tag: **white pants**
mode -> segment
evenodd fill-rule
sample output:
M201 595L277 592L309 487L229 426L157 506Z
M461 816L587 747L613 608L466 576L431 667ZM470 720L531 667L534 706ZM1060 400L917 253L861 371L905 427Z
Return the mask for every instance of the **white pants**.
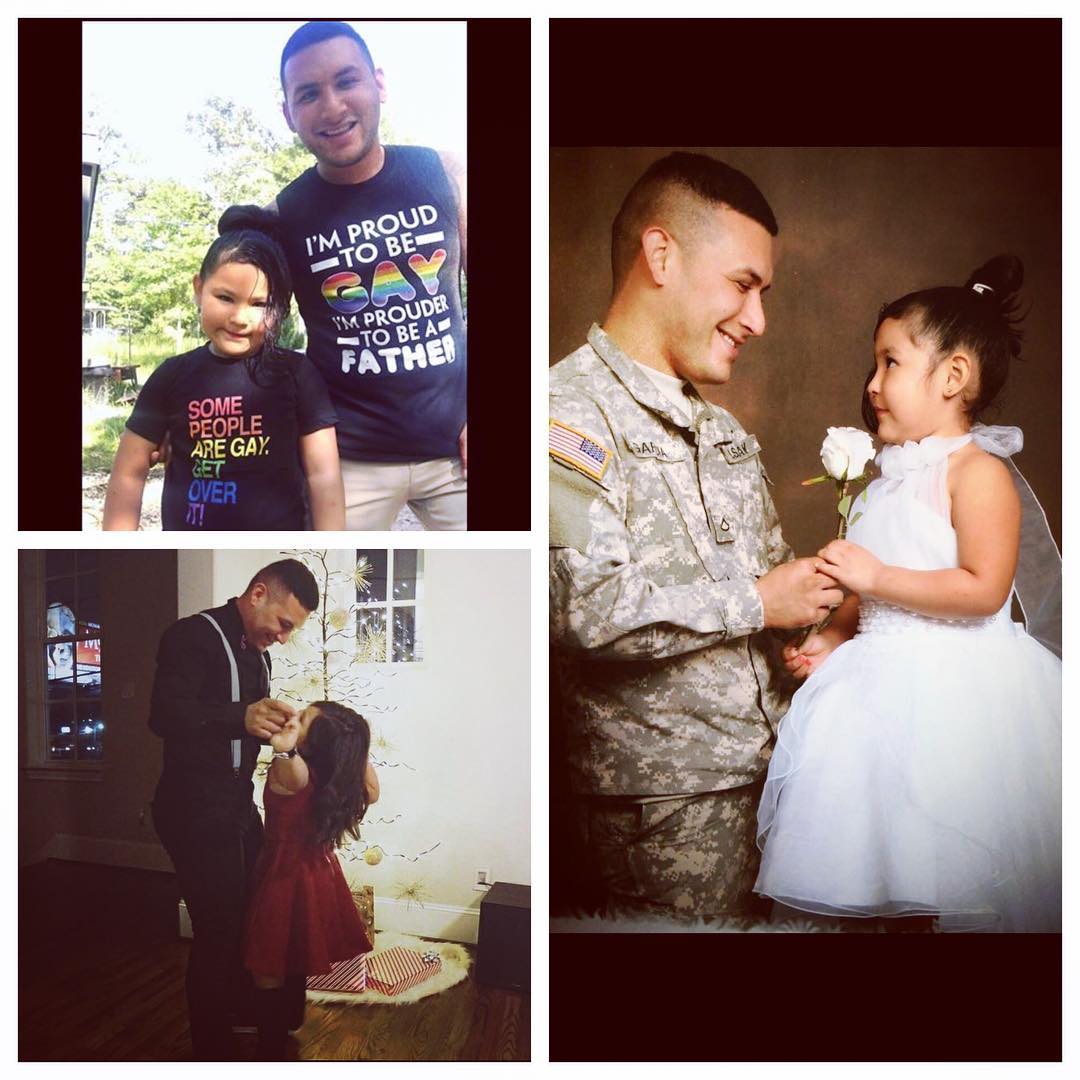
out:
M466 530L467 485L459 457L410 463L356 462L342 459L341 464L345 492L346 530L388 531L404 504L409 505L427 530Z

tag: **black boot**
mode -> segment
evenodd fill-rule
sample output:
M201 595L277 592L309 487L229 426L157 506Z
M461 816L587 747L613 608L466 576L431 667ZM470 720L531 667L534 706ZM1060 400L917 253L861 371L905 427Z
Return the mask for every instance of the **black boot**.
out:
M274 989L257 989L254 994L256 1021L258 1027L257 1060L268 1061L285 1060L285 1053L288 1037L287 1000L284 987Z

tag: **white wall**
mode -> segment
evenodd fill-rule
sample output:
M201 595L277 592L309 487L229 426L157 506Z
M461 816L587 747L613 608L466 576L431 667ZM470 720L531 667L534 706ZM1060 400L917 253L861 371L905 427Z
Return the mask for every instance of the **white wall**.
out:
M481 893L471 888L478 867L490 870L491 879L530 884L530 745L529 552L427 550L425 556L423 619L425 661L363 668L370 683L367 698L354 703L390 747L376 748L373 755L387 762L380 770L383 798L370 810L361 845L379 845L386 854L376 867L359 860L344 863L350 880L374 885L377 900L376 921L380 927L473 941ZM276 551L213 551L211 604L219 604L241 591L257 568L282 556ZM404 886L418 881L422 884L423 908L399 896ZM352 569L354 551L341 551L329 556L336 567ZM180 552L180 578L183 583L185 559L204 559L206 552ZM296 658L300 651L274 645L271 655ZM345 606L356 597L343 588L337 602ZM438 848L413 862L408 859L438 843ZM311 639L316 628L311 618L302 636ZM275 693L287 685L275 677ZM188 611L181 595L181 615Z

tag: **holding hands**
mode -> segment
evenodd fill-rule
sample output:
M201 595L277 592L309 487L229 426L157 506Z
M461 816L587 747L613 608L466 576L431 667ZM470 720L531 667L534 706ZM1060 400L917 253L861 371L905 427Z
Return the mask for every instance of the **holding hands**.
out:
M276 699L265 698L249 705L245 711L244 727L247 733L263 740L267 740L278 734L288 722L297 719L297 710L287 703Z
M843 594L828 570L818 566L819 559L799 558L778 566L757 580L757 588L762 599L766 627L792 629L813 624L842 602Z
M783 662L789 673L796 678L804 679L818 669L839 643L826 632L812 634L801 646L791 643L785 646L782 651Z
M271 747L275 753L287 752L295 748L301 726L298 716L287 721L280 731L272 736L269 741Z
M818 552L818 568L820 572L833 578L853 593L865 596L874 596L883 565L881 561L864 548L849 541L837 539L831 542Z

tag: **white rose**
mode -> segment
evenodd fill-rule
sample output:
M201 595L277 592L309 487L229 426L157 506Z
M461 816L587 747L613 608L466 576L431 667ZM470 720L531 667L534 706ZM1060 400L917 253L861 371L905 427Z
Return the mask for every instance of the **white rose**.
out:
M849 427L829 427L821 449L821 459L827 473L838 481L859 479L863 474L867 464L875 455L874 445L871 436L863 430Z

